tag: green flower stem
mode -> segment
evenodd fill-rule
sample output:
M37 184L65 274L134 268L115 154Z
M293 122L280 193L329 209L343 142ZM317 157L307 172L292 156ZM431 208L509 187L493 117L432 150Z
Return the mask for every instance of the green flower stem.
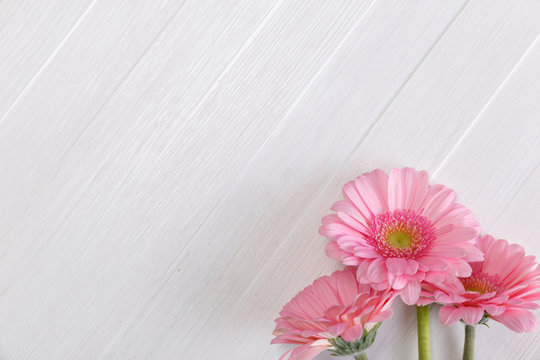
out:
M360 353L362 354L356 355L355 354L354 359L357 360L368 360L368 358L366 354L364 353Z
M474 360L475 335L475 326L473 325L465 325L465 337L463 355L463 360Z
M430 360L430 351L429 314L429 306L417 306L417 320L418 342L418 346L419 360Z

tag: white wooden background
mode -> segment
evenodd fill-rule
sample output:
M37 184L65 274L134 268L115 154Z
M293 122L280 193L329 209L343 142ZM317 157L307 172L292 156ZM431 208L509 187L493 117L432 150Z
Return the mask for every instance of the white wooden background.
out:
M275 318L284 303L316 277L340 267L324 255L326 240L317 234L320 219L340 196L341 184L362 172L406 165L428 170L434 180L456 188L460 201L474 209L486 232L521 243L529 253L539 255L540 166L540 0L1 0L0 5L0 359L275 359L289 347L269 344ZM478 330L478 359L540 359L540 334L515 334L498 324ZM397 303L394 317L382 326L369 359L415 359L416 342L414 310ZM434 311L432 319L433 359L460 359L462 327L442 328ZM327 352L316 359L329 359Z

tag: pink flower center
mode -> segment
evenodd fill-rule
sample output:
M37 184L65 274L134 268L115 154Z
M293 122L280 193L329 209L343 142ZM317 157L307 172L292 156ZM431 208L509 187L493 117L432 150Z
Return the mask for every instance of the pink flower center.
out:
M487 293L496 292L499 290L501 283L500 277L497 275L490 275L483 273L473 273L470 277L466 278L459 278L464 287L468 291L475 292L483 294Z
M416 258L423 255L428 250L430 245L435 238L435 231L428 219L415 213L413 210L397 210L376 216L372 221L369 228L368 241L383 257L391 257Z

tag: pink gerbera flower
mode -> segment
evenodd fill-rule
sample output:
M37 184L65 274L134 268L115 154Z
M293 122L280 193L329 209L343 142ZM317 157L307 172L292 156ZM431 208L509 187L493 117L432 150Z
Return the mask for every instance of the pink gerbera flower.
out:
M285 353L280 359L287 358L297 360L309 360L326 349L330 349L341 355L349 354L356 355L351 349L361 352L373 341L377 323L389 318L392 314L391 304L395 296L393 292L387 291L383 293L375 291L369 286L363 285L358 283L353 269L348 268L344 270L335 272L329 276L324 276L318 279L295 296L281 311L274 332L275 338L271 344L284 343L301 345Z
M455 202L456 196L454 191L442 185L430 185L427 172L408 168L392 170L389 175L378 169L360 176L343 187L344 200L336 202L332 207L336 214L325 216L322 221L321 234L333 240L327 247L327 255L340 260L346 265L357 266L357 277L360 283L369 284L378 290L391 288L399 291L403 301L408 304L415 304L419 299L422 281L439 283L456 276L465 277L470 275L471 268L467 261L482 261L482 254L473 243L479 232L479 226L470 210Z
M470 325L477 324L485 316L501 323L516 332L535 332L537 323L534 315L530 310L540 307L534 302L540 300L540 270L534 256L526 256L523 248L516 244L510 244L505 240L496 240L488 234L479 240L479 247L486 254L483 262L472 263L472 275L453 284L427 285L426 289L434 301L446 305L441 308L439 315L442 323L448 325L460 320Z

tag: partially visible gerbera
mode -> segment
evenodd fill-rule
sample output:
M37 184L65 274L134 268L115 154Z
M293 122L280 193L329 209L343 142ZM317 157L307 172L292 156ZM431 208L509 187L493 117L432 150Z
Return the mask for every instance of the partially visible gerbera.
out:
M401 292L401 299L408 304L415 304L419 299L422 281L440 283L451 278L469 276L472 270L467 261L482 261L482 254L473 243L479 232L479 226L470 210L455 202L456 196L454 191L442 185L430 185L427 173L410 168L392 170L389 175L378 169L362 175L344 185L343 192L344 200L336 202L331 208L337 213L323 217L320 233L333 240L327 247L327 255L340 260L346 265L357 266L357 277L360 283L369 284L378 290L393 289Z
M342 355L340 346L360 350L359 346L366 343L365 335L380 322L392 316L391 304L395 296L393 291L379 292L374 290L369 286L363 285L358 283L353 269L347 268L344 270L336 271L329 276L324 276L318 279L295 296L281 311L274 332L276 338L272 340L272 344L285 343L301 345L283 354L282 359L287 358L297 360L309 360L326 349L333 350ZM373 333L368 341L373 341ZM350 350L347 354L354 355Z
M452 284L441 284L437 286L426 284L426 295L430 296L433 300L444 305L441 309L439 315L441 321L445 326L460 320L470 325L476 324L486 317L502 323L510 329L517 332L535 332L537 323L535 316L530 310L540 307L534 302L540 300L540 269L533 256L526 256L524 249L518 244L510 244L505 240L496 240L491 236L487 235L479 239L479 246L485 255L484 262L471 263L473 271L471 277L461 278L459 282Z

